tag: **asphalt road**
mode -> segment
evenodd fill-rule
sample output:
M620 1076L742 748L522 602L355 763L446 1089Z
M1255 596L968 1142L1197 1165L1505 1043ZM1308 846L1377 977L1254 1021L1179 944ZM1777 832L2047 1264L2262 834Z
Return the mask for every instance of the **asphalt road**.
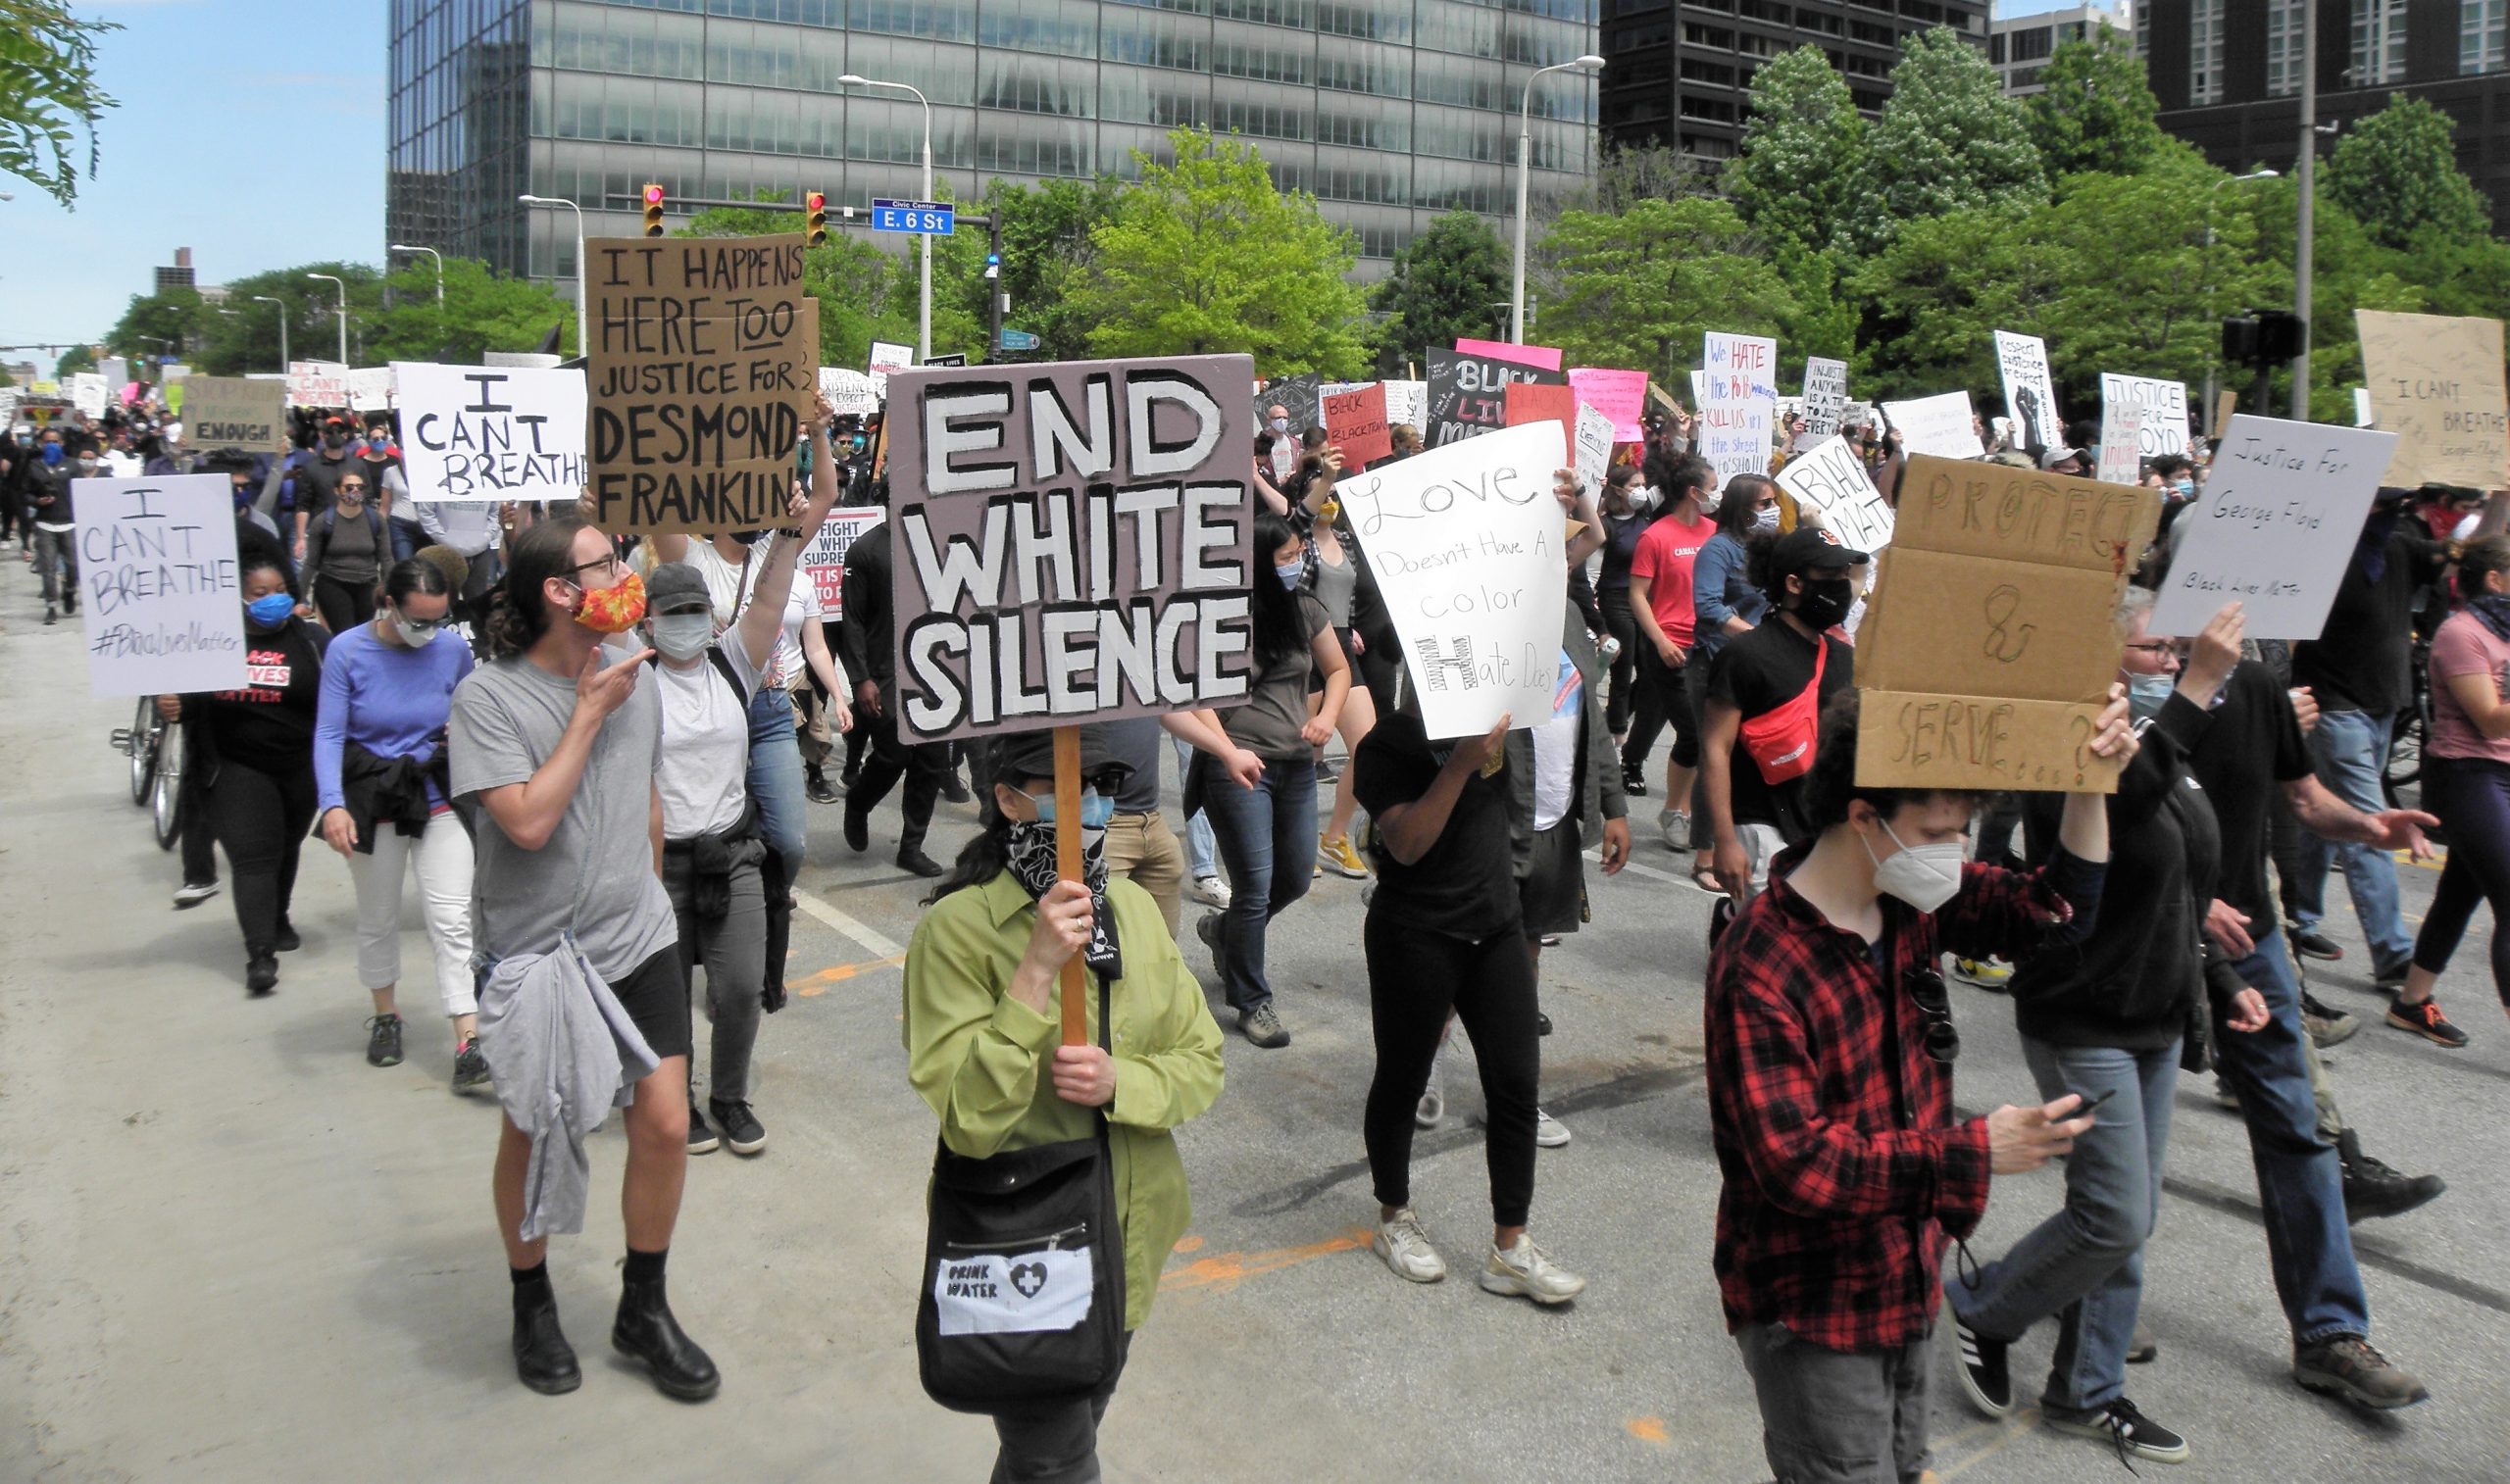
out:
M888 865L895 806L876 815L874 854L846 855L834 807L816 810L786 1012L766 1023L757 1103L773 1143L759 1160L696 1159L670 1272L676 1309L727 1374L717 1401L671 1404L599 1345L619 1267L617 1124L596 1136L592 1219L550 1260L586 1384L559 1400L522 1391L506 1355L509 1301L486 1194L494 1104L447 1093L450 1048L416 991L405 1064L367 1067L346 870L310 846L278 994L247 1002L229 899L174 913L175 858L157 851L106 737L130 703L90 699L77 629L46 628L13 549L0 569L0 889L12 925L0 964L0 1478L57 1480L806 1479L976 1480L990 1459L989 1426L925 1401L910 1338L932 1119L902 1080L897 966L925 887ZM1752 1480L1766 1477L1749 1388L1721 1321L1709 1262L1716 1180L1700 1076L1699 986L1708 904L1653 836L1648 800L1632 871L1591 882L1595 922L1546 958L1545 1102L1577 1138L1542 1157L1532 1232L1592 1286L1574 1308L1542 1312L1471 1284L1488 1210L1469 1062L1450 1074L1450 1120L1418 1147L1415 1199L1459 1276L1431 1289L1399 1282L1369 1254L1359 1112L1371 1072L1357 883L1329 877L1277 927L1271 958L1293 1046L1264 1053L1230 1036L1223 1100L1180 1134L1197 1207L1108 1419L1102 1448L1111 1480ZM2510 1200L2497 1173L2510 1090L2510 1026L2491 1009L2481 925L2440 992L2476 1044L2450 1053L2373 1022L2334 1057L2341 1098L2374 1154L2452 1184L2435 1206L2357 1232L2380 1344L2428 1379L2435 1400L2407 1413L2370 1418L2293 1386L2240 1122L2183 1080L2163 1217L2149 1254L2145 1314L2162 1358L2131 1373L2131 1395L2192 1441L2179 1480L2510 1479ZM1971 1414L1944 1371L1935 1404L1940 1477L2063 1482L2115 1473L2097 1445ZM2033 1096L2004 1003L1960 987L1960 1102L1975 1110ZM2060 1201L2054 1171L1998 1182L1978 1250L1996 1254ZM2323 997L2366 1014L2375 1007L2348 910L2334 924L2351 956L2318 980ZM2052 1336L2044 1325L2017 1349L2017 1377L2035 1385ZM973 815L944 805L934 854L956 848ZM2405 869L2408 910L2419 913L2435 875ZM404 920L407 963L427 953L414 908Z

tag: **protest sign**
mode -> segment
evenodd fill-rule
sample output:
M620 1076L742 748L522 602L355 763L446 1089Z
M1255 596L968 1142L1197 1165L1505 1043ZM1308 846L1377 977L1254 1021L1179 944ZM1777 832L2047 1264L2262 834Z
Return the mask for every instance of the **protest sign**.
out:
M914 347L892 342L875 340L870 343L867 370L878 394L886 398L886 377L891 371L910 369L916 364Z
M1612 448L1619 440L1613 420L1590 406L1580 404L1574 431L1575 466L1585 492L1599 497L1604 479L1609 471Z
M1688 374L1692 395L1692 404L1695 409L1705 404L1706 397L1706 377L1704 371L1692 371Z
M443 500L559 500L576 498L587 482L585 379L582 371L397 363L405 470L411 499L421 502Z
M1243 703L1253 670L1251 582L1274 580L1268 552L1253 551L1252 447L1239 396L1252 377L1251 358L1239 354L899 371L891 384L889 429L898 724L904 741L929 741Z
M1953 459L1975 459L1983 457L1985 451L1978 435L1976 417L1968 391L1957 391L1910 401L1886 401L1880 405L1887 426L1901 435L1902 452L1909 456L1926 455Z
M1865 691L1857 781L1873 786L2114 792L2119 765L2092 757L2087 748L2123 651L2112 620L2129 567L2151 541L2160 514L2160 491L2061 476L2003 465L1911 458L1902 474L1893 544L1882 560L1876 598L1858 637L1857 679Z
M929 358L923 363L927 366L948 368L964 368L967 364L967 356L963 353L955 353L947 355L935 355Z
M1704 365L1697 384L1701 389L1696 450L1714 466L1720 484L1738 473L1765 474L1768 470L1776 422L1776 341L1768 338L1710 331L1705 334Z
M1454 343L1454 351L1481 359L1526 366L1556 372L1562 370L1564 352L1558 348L1460 337Z
M2140 445L2145 408L2134 402L2105 402L2096 465L2096 477L2105 483L2137 483L2141 464Z
M96 696L185 694L286 682L284 658L247 657L233 502L224 473L130 479L75 479L72 483L82 617L90 658L91 691ZM259 672L274 663L281 668L275 678Z
M879 411L880 399L872 377L868 373L855 371L848 369L822 367L819 371L819 388L836 414L867 417Z
M1644 371L1577 367L1568 371L1569 384L1575 389L1581 402L1611 419L1616 442L1641 442L1648 379Z
M23 402L25 395L20 389L12 387L0 387L0 429L15 421L19 409Z
M2224 388L2218 393L2213 410L2210 425L2210 437L2218 441L2226 432L2231 420L2237 413L2238 393L2231 388Z
M1818 357L1806 357L1802 396L1802 411L1805 420L1805 436L1817 442L1842 430L1846 409L1847 364L1843 361Z
M2063 420L2057 406L2043 339L1998 329L1993 334L2007 416L2012 421L2011 447L2033 454L2064 443Z
M1421 427L1427 448L1439 448L1506 426L1506 387L1519 382L1565 386L1567 378L1558 371L1461 353L1432 349L1428 352L1428 426Z
M388 367L349 370L342 378L350 409L360 414L386 411L392 409L395 385L392 368Z
M1367 383L1345 392L1327 394L1323 399L1323 422L1330 443L1340 448L1348 464L1372 464L1389 457L1392 452L1383 387L1378 383Z
M1483 734L1506 713L1522 727L1550 719L1560 679L1565 525L1551 478L1568 457L1558 423L1545 420L1405 460L1343 481L1337 489L1385 600L1429 734L1433 740Z
M76 408L90 419L101 419L106 411L108 396L108 385L103 373L90 371L73 373L70 378L70 389L72 401Z
M2355 426L2370 427L2376 424L2376 417L2367 387L2356 387L2352 389L2355 420Z
M102 359L96 363L96 373L101 376L109 392L119 394L131 379L127 357L110 356Z
M2182 514L2174 527L2175 552L2148 626L2154 636L2193 635L2229 601L2241 601L2248 638L2318 640L2400 435L2390 432L2237 415L2233 419L2193 508Z
M887 518L885 507L835 507L799 556L799 565L812 583L826 621L842 618L842 566L846 554L855 540Z
M2185 385L2175 380L2103 372L2101 377L2104 420L2102 438L2104 448L2109 444L2108 420L2121 406L2131 406L2138 410L2137 456L2142 459L2186 454L2189 442L2187 396Z
M289 404L294 407L325 409L346 408L348 404L347 381L348 368L338 362L300 361L288 363L285 382Z
M235 448L257 453L282 453L288 447L284 383L277 381L194 375L182 382L185 442L200 451Z
M1511 384L1505 391L1506 426L1519 426L1541 420L1549 420L1561 424L1564 449L1569 444L1570 429L1579 406L1574 389L1566 385Z
M504 352L488 350L481 353L481 364L489 367L538 369L555 369L561 366L565 358L554 354L537 352Z
M2504 333L2501 320L2355 311L2366 378L2379 426L2397 434L2394 464L2386 470L2386 484L2408 488L2435 482L2482 489L2498 488L2510 464L2510 396L2505 396Z
M1416 433L1424 431L1427 402L1427 384L1425 380L1409 379L1385 379L1378 384L1383 389L1388 426L1411 425Z
M773 526L785 518L799 442L814 406L819 358L817 305L802 292L803 237L797 233L730 239L600 238L586 243L592 343L587 363L591 485L604 531L714 532Z
M1894 515L1874 484L1859 453L1835 433L1791 458L1775 478L1780 487L1822 518L1822 524L1844 546L1877 553L1891 544Z
M1304 373L1299 375L1276 379L1256 396L1256 424L1259 429L1269 425L1269 409L1274 406L1283 407L1287 419L1287 433L1295 441L1308 426L1322 425L1321 395L1325 379L1319 373Z

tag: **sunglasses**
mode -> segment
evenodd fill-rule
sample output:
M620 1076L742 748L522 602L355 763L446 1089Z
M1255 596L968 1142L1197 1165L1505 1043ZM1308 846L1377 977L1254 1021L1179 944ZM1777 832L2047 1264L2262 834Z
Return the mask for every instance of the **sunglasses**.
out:
M1924 1047L1927 1055L1939 1064L1951 1065L1960 1052L1960 1037L1952 1020L1946 981L1938 970L1921 965L1908 971L1904 981L1907 991L1925 1018Z

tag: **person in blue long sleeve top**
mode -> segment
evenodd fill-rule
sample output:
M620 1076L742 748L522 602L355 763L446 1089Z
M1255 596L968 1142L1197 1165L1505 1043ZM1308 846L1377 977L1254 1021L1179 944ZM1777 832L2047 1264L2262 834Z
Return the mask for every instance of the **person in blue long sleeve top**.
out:
M1757 534L1777 532L1779 487L1766 476L1746 474L1732 478L1713 518L1718 529L1695 558L1693 579L1695 652L1702 663L1710 662L1729 640L1757 626L1768 609L1768 597L1752 584L1747 573L1750 540Z
M315 734L314 761L322 838L347 861L358 897L358 974L374 998L367 1056L371 1065L389 1066L401 1062L401 1023L395 996L400 970L399 918L404 870L414 870L422 893L437 982L454 1039L454 1091L485 1085L490 1070L475 1041L477 1005L472 965L473 844L461 819L451 813L444 748L453 691L475 665L470 646L446 627L451 594L441 569L413 558L394 565L383 583L383 604L372 620L346 630L332 643L323 672Z

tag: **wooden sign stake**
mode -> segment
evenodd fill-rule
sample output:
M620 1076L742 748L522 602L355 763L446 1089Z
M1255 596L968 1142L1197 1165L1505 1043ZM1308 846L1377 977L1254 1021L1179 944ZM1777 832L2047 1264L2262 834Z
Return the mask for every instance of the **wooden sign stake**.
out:
M1054 728L1054 782L1056 809L1057 873L1060 881L1083 880L1083 850L1081 825L1080 732L1077 725L1060 725ZM1071 1046L1088 1045L1086 968L1081 955L1077 954L1064 963L1061 975L1061 1001L1062 1044Z

